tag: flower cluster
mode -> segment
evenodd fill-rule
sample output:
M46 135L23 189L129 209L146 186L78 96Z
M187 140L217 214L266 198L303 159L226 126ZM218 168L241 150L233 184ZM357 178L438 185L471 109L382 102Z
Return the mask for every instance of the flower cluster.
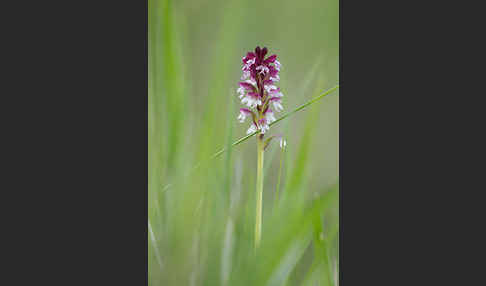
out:
M237 91L242 104L246 104L248 108L241 108L238 118L240 122L244 122L247 116L252 118L252 124L248 130L247 135L259 130L262 135L269 130L269 124L276 120L273 111L279 112L284 109L280 101L283 95L278 87L274 85L280 79L278 74L281 66L275 54L265 58L268 51L266 47L262 49L257 46L254 52L248 52L246 56L242 58L243 66L242 70L243 74ZM273 110L270 107L272 104Z

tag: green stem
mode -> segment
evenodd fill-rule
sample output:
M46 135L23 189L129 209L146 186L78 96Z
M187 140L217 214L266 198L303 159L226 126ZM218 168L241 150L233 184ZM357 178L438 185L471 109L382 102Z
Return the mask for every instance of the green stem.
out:
M257 249L260 243L261 238L262 218L262 208L263 186L263 173L264 151L264 143L262 138L258 134L257 139L257 170L256 193L256 212L255 235L255 250Z

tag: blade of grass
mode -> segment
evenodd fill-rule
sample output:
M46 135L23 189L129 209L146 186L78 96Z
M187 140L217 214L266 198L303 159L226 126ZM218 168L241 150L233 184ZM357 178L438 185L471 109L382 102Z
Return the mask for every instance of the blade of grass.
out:
M311 240L310 235L303 234L294 241L291 245L281 260L278 265L273 271L269 280L266 285L271 286L283 285L287 280L291 272L295 267L297 263L304 253L305 250L308 246Z
M329 257L329 242L336 236L338 228L336 223L323 229L323 224L322 215L326 215L330 210L331 206L338 204L339 194L339 185L337 184L327 190L321 197L321 210L313 213L311 219L313 226L313 240L314 256L312 264L305 275L302 285L328 285L330 286L332 281L330 276L332 271L329 270L328 255Z
M150 222L150 220L148 220L148 231L149 229L150 236L157 260L160 266L161 269L163 266L160 254L158 247L157 242L152 229Z
M264 232L274 234L271 236L265 236L261 248L263 252L258 258L265 258L266 268L258 271L260 275L259 280L265 280L273 283L272 277L279 276L276 273L282 274L281 278L276 285L282 285L285 280L296 265L295 263L299 260L303 253L300 253L299 257L295 256L292 263L285 262L287 256L284 255L294 242L299 239L312 240L313 234L313 225L312 218L324 213L329 209L336 191L332 188L332 192L328 192L314 199L308 206L303 209L299 208L289 208L290 205L295 205L295 200L287 202L279 206L275 216L270 217ZM285 266L285 273L279 272L282 270L282 262ZM285 227L282 227L282 220L285 220ZM308 203L298 202L298 204L306 205Z
M293 110L285 114L281 117L276 120L277 121L275 121L268 125L271 126L286 118L295 113L316 102L323 97L329 94L340 87L338 85L334 87L327 90L327 91L320 95L305 103ZM257 134L258 130L254 132L241 138L235 142L231 145L233 147L238 145L245 141L256 134ZM225 148L221 150L212 155L211 159L217 157L226 151L226 148Z
M184 120L185 114L184 109L186 105L186 93L184 81L183 67L184 63L179 52L181 49L180 37L182 32L181 27L177 22L175 16L175 1L171 0L163 0L158 7L160 15L161 38L159 39L162 49L161 58L159 63L162 74L161 81L161 89L156 91L161 92L164 100L165 114L168 126L166 127L168 135L165 137L166 141L166 165L168 173L177 172L176 160L179 153L176 151L183 138Z
M269 125L271 126L277 123L295 113L316 102L325 96L338 89L340 85L337 85L329 89L320 95L303 104L295 109L285 114ZM253 136L259 132L256 131L243 137L231 144L231 147L234 147L242 143ZM217 152L212 155L206 162L216 158L225 152L228 148L223 148ZM194 171L200 167L205 162L201 162L194 166L190 172L190 173ZM163 187L162 191L166 190L172 186L172 184L168 184Z

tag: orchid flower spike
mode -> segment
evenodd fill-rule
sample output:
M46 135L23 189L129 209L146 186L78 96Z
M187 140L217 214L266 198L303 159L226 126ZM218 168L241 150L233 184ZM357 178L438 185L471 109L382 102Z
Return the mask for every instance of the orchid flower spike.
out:
M279 73L281 65L277 60L277 55L272 55L265 58L268 51L266 47L260 48L258 45L253 52L248 52L242 59L242 68L243 74L241 78L242 82L239 82L239 87L237 91L242 104L246 105L249 108L241 108L238 118L239 122L244 122L247 116L251 116L252 122L247 132L249 134L259 130L262 135L266 133L269 129L269 124L276 120L273 110L277 112L283 111L283 107L281 103L281 99L283 95L279 88L274 84L280 80ZM271 103L274 109L269 109Z

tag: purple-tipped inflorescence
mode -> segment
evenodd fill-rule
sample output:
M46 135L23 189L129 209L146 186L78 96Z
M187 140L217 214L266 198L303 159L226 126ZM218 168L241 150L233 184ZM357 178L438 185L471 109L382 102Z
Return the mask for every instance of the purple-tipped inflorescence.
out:
M262 49L257 46L254 52L248 52L246 56L242 58L243 66L243 74L241 78L242 82L239 83L238 93L242 103L249 108L241 108L238 118L240 122L244 122L247 116L252 118L252 124L248 130L247 135L259 130L262 135L269 130L269 124L276 120L273 111L280 112L283 108L281 101L283 95L278 87L274 86L280 79L278 74L281 66L276 55L272 55L265 58L267 51L266 46ZM273 110L269 108L272 105Z

